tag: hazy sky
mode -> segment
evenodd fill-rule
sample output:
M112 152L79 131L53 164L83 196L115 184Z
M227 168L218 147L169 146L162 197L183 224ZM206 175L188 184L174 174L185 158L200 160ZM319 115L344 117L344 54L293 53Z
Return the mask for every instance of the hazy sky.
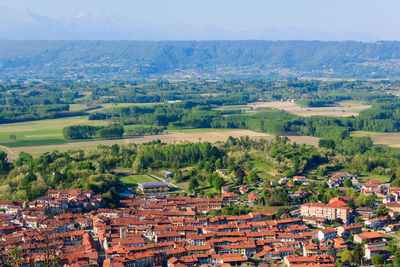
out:
M325 31L343 31L364 33L374 35L381 39L400 39L400 0L395 0L0 0L0 4L10 7L22 8L26 7L39 14L56 18L67 16L81 12L90 11L105 12L134 19L138 21L150 22L157 24L181 23L199 26L204 25L215 25L232 31L236 31L269 28L310 28Z

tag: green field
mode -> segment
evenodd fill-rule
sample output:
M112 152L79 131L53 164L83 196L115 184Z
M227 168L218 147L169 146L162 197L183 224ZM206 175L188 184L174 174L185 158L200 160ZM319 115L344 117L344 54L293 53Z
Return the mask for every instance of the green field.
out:
M157 180L153 178L148 175L129 175L131 176L126 176L121 178L120 181L126 185L126 186L136 188L138 183L147 182L158 182Z
M2 124L0 128L0 145L11 147L36 146L51 145L63 144L68 143L62 135L62 129L67 126L83 124L94 125L107 125L107 123L103 121L89 121L87 116L81 116L75 117L54 119L8 124ZM12 140L9 135L15 135L16 139Z
M276 179L273 175L272 177L272 173L276 174L273 167L267 163L259 161L252 161L251 163L253 167L257 169L257 173L260 178L265 179Z
M365 183L371 181L379 181L383 183L391 182L390 181L390 176L386 175L370 174L362 174L358 176L358 179L360 183Z
M69 107L70 107L70 111L80 111L86 109L86 105L84 104L70 104Z
M88 116L76 116L78 117L73 117L53 119L30 121L18 123L4 124L0 124L0 145L13 148L14 147L36 146L55 145L59 145L67 143L71 141L66 141L62 134L62 129L67 126L78 125L83 125L81 124L97 126L107 125L107 121L92 121L88 120ZM138 106L150 106L160 104L158 103L120 103L114 104L109 103L105 104L102 104L102 108L98 109L103 111L117 107ZM86 108L84 104L70 104L70 111L78 111L83 110ZM135 127L139 127L138 126L129 126L126 128ZM10 136L14 135L15 139Z
M189 182L188 181L184 181L186 182L176 183L174 184L177 185L180 189L181 187L184 191L188 192L189 190L188 191L189 186Z

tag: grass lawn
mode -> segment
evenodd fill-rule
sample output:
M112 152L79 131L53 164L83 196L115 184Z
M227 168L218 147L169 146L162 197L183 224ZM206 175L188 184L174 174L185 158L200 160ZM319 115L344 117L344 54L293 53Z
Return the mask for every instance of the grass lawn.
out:
M202 191L206 193L206 194L210 194L210 193L214 194L218 193L217 194L221 192L216 191L214 187L210 186L205 186L207 187L199 187L199 191Z
M131 175L129 176L125 176L120 178L120 181L129 187L136 188L138 183L147 182L158 182L157 180L147 175Z
M257 173L260 178L265 179L277 179L271 174L274 173L276 174L273 167L267 163L253 160L251 163L253 167L257 169Z
M370 181L379 181L383 183L389 182L390 180L390 176L384 175L371 174L367 173L363 173L359 175L358 174L358 179L359 183L366 183ZM345 170L347 169L341 169L334 172L340 173L344 173L349 172Z
M188 186L189 188L189 183L188 181L184 181L186 182L176 183L175 182L173 183L179 187L184 190L184 191L189 193Z
M379 181L383 183L391 182L390 181L390 176L381 175L373 174L362 174L358 176L358 179L360 183L365 183L369 181Z

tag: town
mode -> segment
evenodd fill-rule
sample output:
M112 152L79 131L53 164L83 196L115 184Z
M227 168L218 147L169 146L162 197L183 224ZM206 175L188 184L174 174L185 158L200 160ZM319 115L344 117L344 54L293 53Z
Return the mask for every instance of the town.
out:
M232 266L248 265L268 266L272 264L289 267L312 266L336 266L338 262L345 267L352 263L365 264L380 264L399 261L393 241L400 239L396 232L400 229L398 218L400 187L393 187L375 180L355 187L360 194L377 196L371 207L352 209L350 203L354 198L346 195L331 198L328 203L305 203L298 205L283 217L273 213L253 211L246 214L225 216L219 215L222 209L242 202L237 198L244 194L247 198L246 204L250 207L259 199L259 194L249 193L244 185L233 190L228 186L223 186L221 197L209 198L168 194L169 186L165 183L141 183L133 194L124 194L117 209L106 208L105 200L99 195L94 195L91 190L84 191L80 189L49 190L47 194L27 204L24 200L0 201L0 217L1 253L3 258L12 255L17 266L49 266L45 263L54 262L66 266ZM299 185L306 184L310 182L304 175L273 181L275 188L288 185L293 188L289 196L301 199L310 193L295 189ZM349 190L343 185L349 181L357 184L357 176L345 173L334 173L327 176L327 183L332 189ZM225 170L218 170L220 174L225 174Z

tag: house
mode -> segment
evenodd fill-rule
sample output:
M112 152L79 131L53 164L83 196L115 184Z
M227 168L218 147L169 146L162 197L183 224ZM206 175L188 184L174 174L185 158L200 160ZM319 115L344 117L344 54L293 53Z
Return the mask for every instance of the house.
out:
M312 243L310 244L305 244L303 247L303 256L309 257L315 255L325 255L327 254L328 246L321 246L317 244Z
M227 192L229 193L222 194L222 201L225 202L233 202L237 200L238 196L237 194L232 192Z
M387 195L383 198L383 202L384 204L391 203L398 201L399 197L399 193L397 192L393 192Z
M387 194L390 194L397 193L398 196L400 193L400 187L388 187L387 190Z
M393 223L395 224L390 224L388 225L384 228L386 232L397 232L400 228L400 223Z
M343 186L343 184L346 179L350 179L350 180L353 184L358 183L358 182L355 175L353 175L346 173L334 173L332 174L328 174L328 181L327 183L330 188L337 188Z
M316 203L307 203L301 205L300 212L301 216L306 217L316 217L325 218L326 220L330 220L341 219L345 224L349 223L350 219L350 213L351 209L348 207L346 203L340 200L332 199L328 204Z
M388 209L396 212L400 212L400 203L398 202L394 202L392 203L386 203L386 205L385 205Z
M333 228L327 228L325 229L319 230L317 236L318 236L318 240L323 241L325 241L329 239L333 239L335 238L337 234L337 230Z
M354 235L354 242L360 244L364 242L366 243L370 243L379 242L383 240L383 236L378 232L375 231L371 232L366 232Z
M327 219L326 218L316 217L303 217L303 221L307 224L311 225L315 227L322 228L323 226L327 221Z
M381 217L377 218L369 219L365 221L365 225L372 229L383 228L387 223L387 217Z
M356 211L357 216L363 219L369 219L373 217L375 213L375 210L371 208L367 207L359 207L361 208L357 208ZM399 208L400 210L400 206L399 204ZM389 205L388 203L387 207Z
M248 194L248 200L249 204L255 204L259 198L260 197L256 194Z
M284 259L284 263L286 267L297 266L305 266L310 265L317 266L334 267L335 265L335 261L334 257L326 255L314 255L309 257L301 256L289 255L291 256L286 256Z
M158 182L146 182L144 183L139 183L138 186L138 191L144 193L156 193L165 192L169 191L169 187L166 183Z
M381 255L383 260L386 261L391 255L392 254L388 251L380 248L381 247L376 247L368 248L369 247L365 248L365 256L364 256L367 260L371 260L374 255Z
M337 231L338 235L344 238L347 238L353 235L358 234L362 232L362 228L363 226L359 224L354 224L356 225L349 225L339 226L337 229Z
M289 192L289 196L292 198L297 198L302 199L308 196L309 194L309 193L302 190L298 190L294 192Z
M301 183L303 183L307 181L307 178L304 176L295 176L292 178L294 182L299 181Z
M361 190L362 193L367 194L379 193L381 192L381 188L382 184L380 181L370 181L370 182L363 184Z

